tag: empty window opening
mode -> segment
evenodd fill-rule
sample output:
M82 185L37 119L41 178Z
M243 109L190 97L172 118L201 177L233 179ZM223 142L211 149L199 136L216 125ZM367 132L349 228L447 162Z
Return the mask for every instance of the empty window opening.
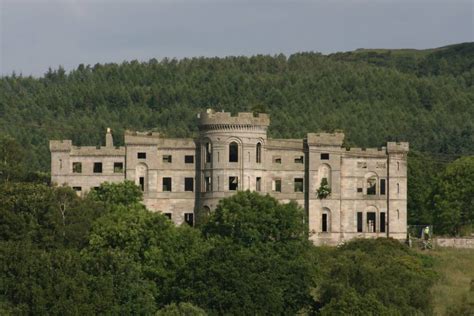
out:
M165 192L171 192L172 190L172 178L170 177L164 177L162 180L162 190Z
M230 191L234 191L238 189L238 177L234 177L233 176L229 177L229 189Z
M211 163L212 161L212 147L211 143L207 142L205 146L205 162L207 163Z
M172 213L164 213L164 217L165 215L170 221L172 218Z
M281 179L274 179L272 182L272 191L277 192L281 192Z
M82 187L78 186L73 186L75 187L72 187L74 191L79 192L83 191L82 190Z
M304 159L303 156L298 156L300 157L295 157L294 159L294 163L302 164L304 163Z
M194 190L194 179L190 177L186 177L188 178L185 178L185 186L184 184L185 188L184 187L185 191L189 192L193 192Z
M323 160L329 160L329 153L321 153L320 155L320 159Z
M401 193L400 192L400 185L401 184L397 183L397 194Z
M73 173L82 173L82 163L80 162L73 162L72 169L73 169Z
M363 188L357 188L357 192L360 193L364 192L363 191Z
M367 232L372 233L376 231L376 213L374 212L367 212Z
M385 179L381 179L380 182L380 195L385 195L386 193L386 181Z
M205 177L205 192L211 192L212 190L212 184L211 177Z
M273 163L280 164L282 163L282 158L279 156L273 156Z
M401 163L397 162L397 170L401 169L400 168L400 164Z
M137 158L140 159L146 159L146 153L144 152L138 152L137 154Z
M193 164L194 162L194 156L192 155L185 155L185 163L188 164Z
M294 181L294 192L303 192L303 178L295 178Z
M102 173L102 163L100 162L95 162L93 168L93 172L96 173Z
M172 155L163 155L162 159L163 163L172 163Z
M256 163L261 163L261 143L257 143L256 148Z
M386 222L385 216L385 212L381 212L380 215L380 232L386 232L386 228L385 230L386 225L385 220Z
M114 173L123 173L123 163L121 162L114 162Z
M328 232L328 215L327 213L323 213L322 216L322 232Z
M145 181L144 177L139 177L139 184L141 191L145 191Z
M363 213L361 212L357 212L357 232L363 232Z
M261 177L257 177L256 180L256 191L260 192L261 190L261 184L262 180L261 182Z
M186 223L192 227L193 225L194 227L194 214L192 213L185 213L184 216L185 223Z
M235 142L231 142L229 145L229 162L238 162L238 144Z
M367 180L367 189L366 194L369 195L374 195L376 194L376 190L377 178L373 176L374 177L369 177Z
M367 167L367 162L357 162L357 168L364 169L368 168Z
M62 169L63 163L61 158L60 160L59 158L59 167L61 171Z

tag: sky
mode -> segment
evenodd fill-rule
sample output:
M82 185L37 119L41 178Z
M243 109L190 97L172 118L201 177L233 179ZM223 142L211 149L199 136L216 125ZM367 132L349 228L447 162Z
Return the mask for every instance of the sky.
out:
M54 69L61 65L68 71L76 68L80 64L90 64L141 60L203 56L212 57L216 56L270 54L289 54L305 51L317 51L325 54L362 48L432 48L457 43L474 41L474 0L295 0L289 1L273 0L48 0L0 0L0 75L18 74L42 76L50 67Z

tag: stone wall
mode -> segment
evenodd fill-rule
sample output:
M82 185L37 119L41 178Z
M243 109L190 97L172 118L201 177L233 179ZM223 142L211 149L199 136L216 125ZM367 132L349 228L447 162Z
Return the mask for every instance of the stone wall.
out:
M474 249L474 238L443 238L439 237L434 239L436 245L440 247L446 247L461 248Z

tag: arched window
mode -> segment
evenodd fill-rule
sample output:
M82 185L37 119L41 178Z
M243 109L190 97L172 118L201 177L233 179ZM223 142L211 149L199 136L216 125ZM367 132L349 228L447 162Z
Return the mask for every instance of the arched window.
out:
M365 176L366 181L365 182L366 190L366 194L369 195L376 195L377 193L377 186L378 178L376 174L374 173L370 173Z
M323 182L327 182L327 184L329 187L330 189L331 185L331 167L327 164L322 164L318 169L318 175L317 188L319 188ZM326 179L325 181L322 179Z
M321 231L324 232L330 232L331 230L331 225L330 210L327 208L323 208L322 212L321 223Z
M261 163L261 143L257 143L256 148L256 163Z
M231 142L229 145L229 162L238 162L238 144L235 142Z

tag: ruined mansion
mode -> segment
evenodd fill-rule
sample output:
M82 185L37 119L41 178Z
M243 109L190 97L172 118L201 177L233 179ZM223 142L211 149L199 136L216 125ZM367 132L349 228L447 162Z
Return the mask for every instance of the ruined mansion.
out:
M74 146L71 140L50 140L52 183L69 185L81 195L105 182L118 182L130 180L136 183L144 193L144 203L149 210L162 212L178 225L184 222L193 225L197 214L212 212L216 207L220 199L230 196L239 190L249 190L269 194L282 202L295 201L305 210L310 232L310 237L315 244L337 244L355 237L372 238L386 236L404 240L407 232L407 161L408 143L388 142L386 147L369 149L343 147L344 134L339 132L333 133L308 133L304 139L276 139L267 137L267 129L270 123L269 115L264 114L240 113L234 117L229 113L208 111L200 114L198 123L199 133L196 138L167 138L155 133L125 132L124 146L114 147L111 131L107 130L105 147L85 146ZM322 185L326 191L325 195L320 194Z

